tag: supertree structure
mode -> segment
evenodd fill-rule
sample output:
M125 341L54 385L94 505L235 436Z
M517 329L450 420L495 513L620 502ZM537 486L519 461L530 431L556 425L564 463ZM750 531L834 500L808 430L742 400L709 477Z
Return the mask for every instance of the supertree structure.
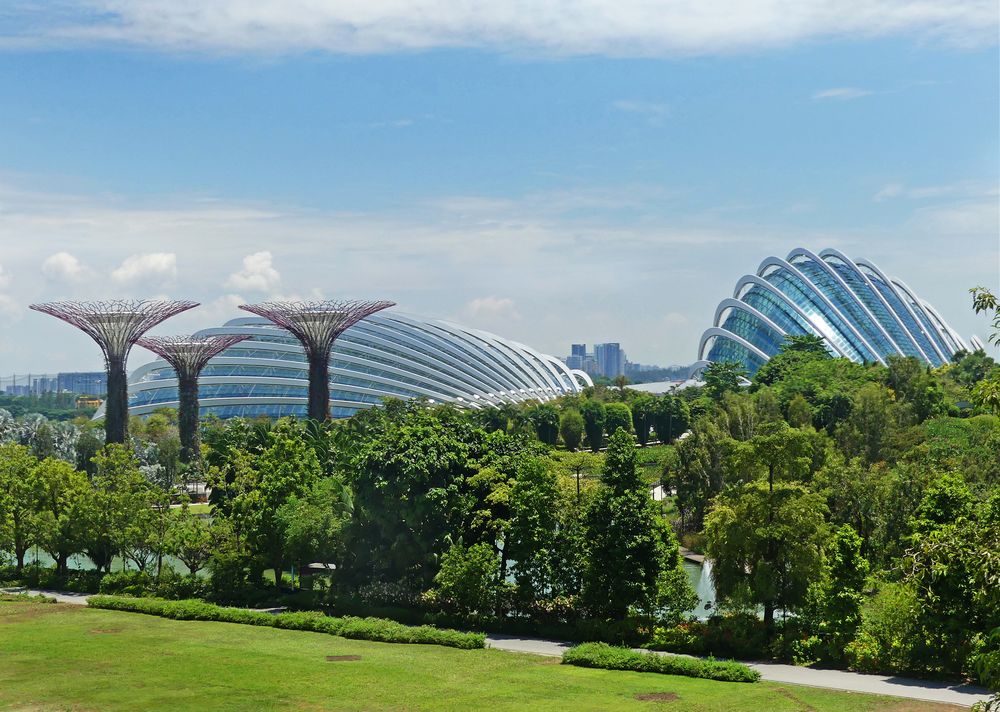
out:
M318 421L329 420L329 361L334 341L345 330L365 317L395 305L390 301L330 300L288 301L241 305L240 309L256 314L291 332L302 343L309 366L309 394L308 413L310 418Z
M197 462L200 458L198 383L199 376L209 360L234 344L250 337L246 334L195 336L150 336L141 338L136 342L141 346L157 354L173 367L178 381L178 394L179 398L178 419L181 446L180 458L183 463Z
M52 315L82 330L98 343L104 355L107 374L107 395L105 415L106 443L123 443L127 440L128 408L126 362L128 354L134 344L146 331L168 318L198 305L198 302L178 300L116 300L88 302L61 301L29 305L31 309Z

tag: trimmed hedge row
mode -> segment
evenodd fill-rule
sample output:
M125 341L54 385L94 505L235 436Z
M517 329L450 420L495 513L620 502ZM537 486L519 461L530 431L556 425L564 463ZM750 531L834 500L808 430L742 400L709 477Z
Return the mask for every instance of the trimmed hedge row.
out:
M760 678L760 673L743 664L733 661L718 661L711 658L705 659L651 653L637 652L627 648L613 646L603 643L585 643L566 650L562 658L563 664L595 668L679 675L723 681L742 682L757 682Z
M89 607L147 614L178 620L192 620L224 622L317 632L353 639L398 643L432 644L463 649L479 649L485 647L485 634L469 633L426 626L408 626L390 620L375 618L331 617L319 612L288 612L274 614L262 611L218 606L198 600L167 601L162 599L109 596L91 596L88 602Z

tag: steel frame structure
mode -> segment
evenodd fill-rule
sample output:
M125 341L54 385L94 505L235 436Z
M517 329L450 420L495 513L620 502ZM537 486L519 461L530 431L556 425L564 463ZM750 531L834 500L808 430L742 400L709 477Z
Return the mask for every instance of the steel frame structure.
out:
M382 300L312 300L308 301L287 301L240 305L240 309L258 315L287 330L299 340L303 347L309 366L309 386L308 413L310 418L319 421L324 421L330 418L329 362L334 342L342 332L367 316L395 305L395 302Z
M233 345L248 338L245 334L226 335L204 336L180 335L176 336L150 336L140 338L136 343L158 355L173 367L178 381L178 421L181 447L180 460L187 464L200 462L199 408L198 399L198 377L209 360Z
M88 334L100 347L104 356L107 373L107 399L105 409L106 443L125 443L128 435L128 403L126 361L131 348L146 331L172 316L197 306L198 302L183 300L132 300L114 299L99 301L60 301L28 305L30 309L51 315L72 325Z

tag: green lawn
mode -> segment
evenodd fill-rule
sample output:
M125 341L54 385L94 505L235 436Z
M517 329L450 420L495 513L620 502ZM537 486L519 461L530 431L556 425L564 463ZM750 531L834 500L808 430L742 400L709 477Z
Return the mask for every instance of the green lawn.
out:
M476 710L572 710L758 710L771 712L879 710L899 712L954 709L945 707L771 683L725 683L662 675L595 670L559 665L557 660L490 650L464 651L432 646L413 646L354 641L320 634L220 623L175 621L142 615L52 604L0 601L0 710ZM637 695L676 694L672 701L639 701ZM360 656L359 660L327 661L326 656Z

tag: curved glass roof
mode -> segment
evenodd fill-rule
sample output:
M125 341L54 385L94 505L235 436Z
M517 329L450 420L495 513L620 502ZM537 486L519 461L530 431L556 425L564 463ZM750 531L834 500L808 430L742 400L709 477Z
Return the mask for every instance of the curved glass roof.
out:
M823 338L832 355L844 356L858 362L884 362L891 355L912 356L935 367L950 361L957 351L968 348L935 310L898 279L888 277L871 262L863 260L854 261L832 248L818 254L796 247L784 260L771 256L762 262L755 275L747 275L739 280L732 299L723 300L716 312L714 325L702 335L698 359L712 361L738 361L751 374L778 351L786 335L812 334Z

